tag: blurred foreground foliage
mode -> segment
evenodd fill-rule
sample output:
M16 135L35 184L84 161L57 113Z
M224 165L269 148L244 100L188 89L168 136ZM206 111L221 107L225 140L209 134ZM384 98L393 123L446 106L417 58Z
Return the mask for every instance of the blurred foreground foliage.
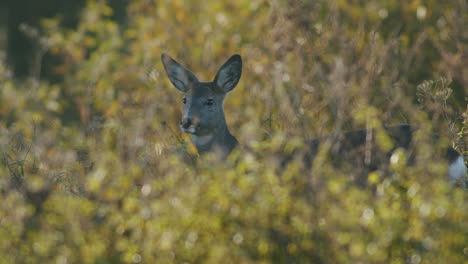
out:
M468 207L466 191L447 184L442 149L449 144L467 155L468 116L467 97L468 81L466 43L467 3L462 0L446 1L329 1L148 1L128 1L125 23L117 24L106 1L88 1L74 30L62 28L60 17L44 20L32 38L44 52L61 59L54 71L61 76L61 82L49 83L36 74L26 81L12 78L7 65L0 64L0 196L0 263L424 263L463 263L468 257ZM210 80L219 66L233 53L242 54L245 66L240 84L226 99L225 111L231 129L243 145L226 162L220 163L208 157L198 158L187 137L179 133L180 95L166 80L159 57L162 52L167 52L184 62L204 80ZM284 169L278 165L278 156L298 150L305 140L354 129L412 122L421 128L417 135L418 153L417 166L407 167L403 159L394 159L388 176L382 169L369 174L368 188L359 187L350 180L351 171L334 168L324 155L315 160L312 170L305 168L298 154ZM442 136L440 145L427 143L433 133Z

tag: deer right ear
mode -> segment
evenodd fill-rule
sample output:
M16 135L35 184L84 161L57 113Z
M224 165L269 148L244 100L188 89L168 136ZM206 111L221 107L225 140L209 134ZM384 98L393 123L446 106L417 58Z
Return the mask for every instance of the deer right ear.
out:
M240 79L242 70L242 61L241 56L236 54L232 56L222 65L217 74L214 81L218 88L222 89L223 92L226 93L232 90L237 84Z
M195 75L190 71L178 63L167 54L164 53L160 56L165 69L166 73L169 78L171 82L176 88L182 92L187 92L191 88L191 84L198 81Z

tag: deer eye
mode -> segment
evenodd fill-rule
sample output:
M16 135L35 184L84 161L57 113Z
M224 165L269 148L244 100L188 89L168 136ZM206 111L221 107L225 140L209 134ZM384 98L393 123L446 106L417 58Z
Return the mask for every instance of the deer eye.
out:
M187 100L185 97L182 99L183 104L186 104Z
M204 104L207 106L212 106L214 104L214 100L210 98L210 99L207 100Z

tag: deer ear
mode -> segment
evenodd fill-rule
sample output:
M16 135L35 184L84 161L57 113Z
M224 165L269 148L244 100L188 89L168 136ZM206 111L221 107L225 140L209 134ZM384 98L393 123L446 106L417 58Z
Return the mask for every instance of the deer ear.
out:
M218 72L216 76L214 81L218 88L222 89L224 93L231 91L237 84L240 79L242 70L242 61L241 56L236 54L229 58L221 67Z
M193 82L198 82L198 80L194 74L189 70L182 66L168 55L164 53L160 56L165 69L166 73L169 78L171 82L176 88L182 92L186 92L190 89Z

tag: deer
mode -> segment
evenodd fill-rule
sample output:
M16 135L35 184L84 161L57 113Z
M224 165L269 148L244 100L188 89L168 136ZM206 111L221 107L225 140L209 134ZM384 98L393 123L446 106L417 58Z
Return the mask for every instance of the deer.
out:
M192 72L165 53L162 53L161 58L166 74L173 86L183 93L182 104L183 102L182 117L179 125L182 132L191 134L192 140L199 154L214 153L222 160L226 159L239 143L237 139L232 135L227 125L224 110L224 100L227 94L235 88L241 78L242 68L242 57L237 54L231 56L219 69L213 81L209 82L200 82L193 72ZM365 148L374 133L374 129L363 129L344 133L338 137L340 143L331 148L332 155L341 159L352 156L356 160L365 160L365 154L356 150ZM403 124L384 128L386 133L391 139L394 145L391 151L382 156L389 161L394 150L401 148L408 150L412 147L413 135L417 127L410 124ZM445 155L448 165L447 175L451 183L459 182L463 185L467 172L463 156L453 148L449 146ZM311 166L312 161L316 156L321 146L327 138L312 139L307 143L308 149L304 156L305 162ZM281 163L287 163L291 156L285 155ZM365 164L370 170L375 169L370 161ZM382 159L376 159L376 162L382 162Z

